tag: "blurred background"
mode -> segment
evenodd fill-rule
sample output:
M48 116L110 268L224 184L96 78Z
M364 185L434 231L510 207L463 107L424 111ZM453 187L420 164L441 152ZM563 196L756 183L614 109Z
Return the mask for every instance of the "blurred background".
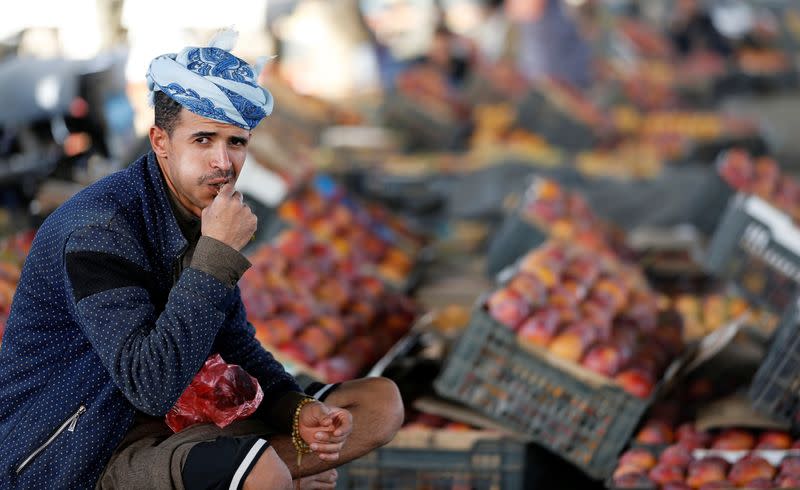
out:
M125 167L150 149L146 136L153 119L144 76L152 57L207 43L220 28L234 27L240 35L234 54L253 63L261 56L273 57L259 77L275 97L275 112L254 130L240 188L259 217L259 235L246 251L257 266L242 281L243 297L260 340L296 369L331 382L369 373L391 375L401 386L412 426L435 427L447 450L455 432L475 430L480 437L514 439L516 444L483 447L503 467L477 468L476 445L449 452L400 437L403 453L385 452L356 468L387 471L363 480L341 478L343 488L416 488L600 488L614 470L618 453L631 441L643 413L657 400L676 403L660 389L668 357L698 344L752 304L782 315L798 293L796 274L772 274L775 254L754 265L732 252L744 232L741 201L756 197L773 211L749 219L777 222L788 239L758 239L779 251L781 265L800 266L795 224L800 217L800 137L800 1L788 0L172 0L28 0L0 17L0 238L0 334L34 230L57 206L93 181ZM642 401L619 379L614 392L636 416L607 404L606 392L565 380L564 362L534 371L560 394L534 392L542 385L512 366L500 372L502 362L543 353L487 356L490 386L448 394L463 404L442 406L441 394L464 381L475 382L475 367L463 368L435 391L432 384L458 339L469 338L488 291L503 291L510 276L502 274L550 237L587 248L624 262L649 280L647 287L624 301L681 310L683 334L678 343L644 349L654 370ZM700 375L682 385L690 397L718 389L745 390L761 359L783 359L784 354L766 352L776 320L757 334L760 354L721 361L723 384ZM508 418L531 409L534 398L543 411L521 422ZM529 388L517 414L502 403ZM518 300L497 315L535 311ZM563 415L576 407L592 429L587 429ZM556 296L578 302L579 293L559 286ZM463 478L436 474L452 462ZM571 310L558 321L578 323Z
M53 208L59 197L31 200L46 176L62 178L49 187L69 193L67 182L84 184L128 163L147 146L141 140L152 120L143 76L152 57L207 42L219 28L233 26L241 33L235 54L253 63L259 56L275 56L260 80L276 93L278 115L261 125L264 134L290 137L264 138L265 145L277 144L276 153L295 160L299 150L309 159L329 159L354 145L402 154L496 150L501 123L501 104L522 101L533 84L544 83L547 98L573 105L573 115L588 118L595 146L653 151L620 131L620 122L637 125L636 111L723 108L729 113L751 115L774 152L792 154L796 145L788 132L795 98L782 98L793 85L799 20L791 2L669 0L645 2L618 0L541 0L519 1L463 0L232 0L226 2L79 0L69 3L33 0L0 19L0 90L2 135L0 146L4 207L38 213ZM546 161L567 147L562 139L582 139L573 131L561 131L551 119L546 130L524 121L514 134L514 143ZM651 162L663 157L666 137L688 139L665 129ZM632 168L619 165L616 173L635 173L646 165L640 162ZM544 113L529 96L530 109ZM325 131L336 126L351 126L343 131ZM360 134L354 126L374 129ZM562 133L550 139L548 132Z

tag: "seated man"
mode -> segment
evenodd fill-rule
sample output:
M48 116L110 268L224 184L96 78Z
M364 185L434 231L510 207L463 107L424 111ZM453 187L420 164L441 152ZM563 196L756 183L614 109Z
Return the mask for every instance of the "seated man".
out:
M272 95L256 83L258 72L229 52L236 37L225 34L204 48L190 48L154 59L147 74L155 105L155 124L150 130L151 151L127 168L88 187L55 211L39 229L25 264L9 318L0 357L0 488L255 488L284 489L297 485L333 489L336 467L390 441L402 422L402 403L393 382L383 379L359 380L305 394L280 364L260 346L246 317L237 282L250 264L239 252L255 233L256 218L233 187L243 166L251 130L272 111ZM218 352L227 363L238 364L258 379L265 396L255 415L222 429L201 423L173 435L163 419L209 356Z

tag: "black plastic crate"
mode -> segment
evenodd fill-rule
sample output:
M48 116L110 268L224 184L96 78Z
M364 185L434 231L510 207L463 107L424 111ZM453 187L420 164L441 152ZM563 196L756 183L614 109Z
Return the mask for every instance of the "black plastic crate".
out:
M489 275L493 277L507 267L513 264L529 251L536 248L548 239L548 234L522 217L521 210L518 209L506 217L490 242L487 254L487 268Z
M796 300L787 310L781 319L781 323L772 340L770 348L754 377L748 393L755 409L778 422L789 424L796 428L800 427L800 334L800 306Z
M415 444L404 447L404 443L396 439L388 446L378 449L359 459L339 468L337 489L350 490L523 490L525 447L522 443L492 435L489 439L480 439L463 448L450 448L440 447L432 441L428 444Z
M557 147L578 151L590 149L597 145L598 139L593 128L569 114L560 108L543 93L539 91L532 91L519 102L517 125L526 130L538 134Z
M441 396L459 401L512 430L522 433L580 468L591 477L600 480L609 476L614 469L618 455L627 443L651 400L638 399L613 384L596 386L562 370L546 360L523 349L518 343L513 332L490 317L482 308L478 306L473 315L470 324L448 358L443 371L433 385Z
M721 279L731 282L751 301L759 304L777 314L783 314L796 297L800 280L800 232L789 217L757 197L737 194L730 201L707 252L706 265L712 273Z

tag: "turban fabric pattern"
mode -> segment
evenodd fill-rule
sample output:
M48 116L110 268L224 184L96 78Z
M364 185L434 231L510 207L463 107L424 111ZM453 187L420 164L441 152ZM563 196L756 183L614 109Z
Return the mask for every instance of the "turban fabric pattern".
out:
M233 55L229 51L235 41L235 33L232 42L229 37L222 41L213 41L209 47L189 47L176 54L168 54L157 57L151 62L147 75L148 87L152 96L155 91L161 91L190 111L200 116L250 130L256 127L261 120L272 112L274 101L269 91L257 84L257 72L245 61ZM229 50L218 46L226 43L230 45Z

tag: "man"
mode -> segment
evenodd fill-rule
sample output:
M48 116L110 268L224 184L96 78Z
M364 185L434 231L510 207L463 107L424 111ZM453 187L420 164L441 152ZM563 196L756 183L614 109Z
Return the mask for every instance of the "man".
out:
M670 28L670 35L675 46L681 55L687 56L697 51L708 51L723 57L728 56L733 52L730 44L715 26L709 13L700 6L696 0L678 0L675 6L674 14Z
M509 43L512 57L521 73L529 80L534 81L543 78L553 78L567 82L579 88L588 88L592 82L590 49L578 31L576 24L565 11L561 0L506 0L505 11L513 26L511 30Z
M257 71L228 52L235 41L225 34L206 48L190 48L154 59L147 74L155 105L155 124L150 131L152 151L127 168L88 187L55 211L39 229L24 268L10 314L0 357L0 488L292 488L292 480L313 475L323 476L297 481L309 488L332 488L336 467L390 441L402 421L402 405L396 387L386 379L360 380L312 392L325 402L308 399L290 375L255 341L236 283L250 264L239 252L256 230L256 218L233 187L244 161L251 130L272 110L272 96L256 83ZM254 416L221 429L202 423L172 435L163 419L209 356L218 352L227 363L238 364L258 379L265 396ZM299 436L312 452L299 460L291 435Z

